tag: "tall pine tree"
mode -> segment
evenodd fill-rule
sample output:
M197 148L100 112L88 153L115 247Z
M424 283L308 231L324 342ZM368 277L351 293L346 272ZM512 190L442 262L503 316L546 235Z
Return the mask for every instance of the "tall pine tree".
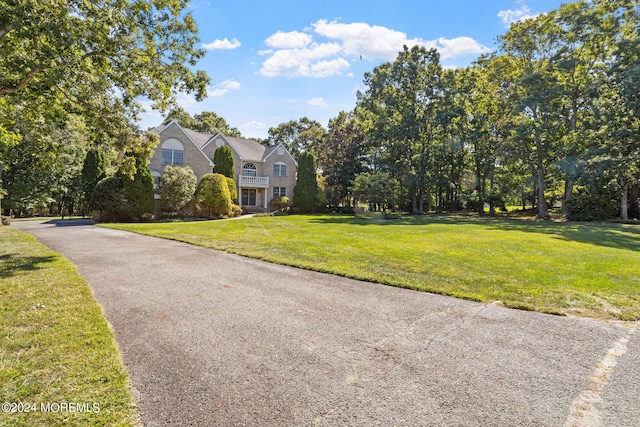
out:
M85 204L86 207L89 207L92 193L98 182L106 177L106 170L104 154L100 148L93 148L87 152L83 165L82 172L82 186Z
M233 155L231 149L227 146L218 147L214 153L213 161L214 163L213 173L217 173L229 178L234 178L234 162Z
M316 174L316 164L315 157L312 153L306 152L302 152L299 157L298 164L297 180L294 189L294 205L301 213L310 213L315 211L319 203L319 194L321 191L318 186Z

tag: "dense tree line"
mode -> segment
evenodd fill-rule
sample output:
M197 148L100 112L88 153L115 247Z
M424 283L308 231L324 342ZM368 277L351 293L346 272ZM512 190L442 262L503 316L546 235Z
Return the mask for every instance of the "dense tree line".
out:
M356 108L332 121L320 155L320 166L326 179L326 192L330 202L348 204L361 195L362 182L356 179L359 174L387 174L400 186L394 202L411 213L472 209L482 213L487 203L491 211L506 204L535 206L537 215L546 219L551 205L562 205L570 219L595 219L619 216L623 218L638 217L640 166L640 9L636 2L624 0L597 0L569 3L552 12L513 25L499 40L499 51L481 58L468 68L451 70L442 69L437 51L419 47L405 48L394 61L380 65L364 77L366 89L359 93Z

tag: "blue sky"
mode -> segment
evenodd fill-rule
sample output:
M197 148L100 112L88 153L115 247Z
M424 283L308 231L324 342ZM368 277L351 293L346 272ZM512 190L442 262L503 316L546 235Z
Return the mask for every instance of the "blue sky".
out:
M189 7L197 23L202 47L208 51L196 68L205 70L211 78L207 99L198 103L189 95L180 94L178 103L191 115L204 111L213 111L242 132L245 137L265 138L270 127L306 116L325 125L342 110L349 111L355 106L356 92L363 89L363 74L385 62L393 60L402 46L418 44L439 49L442 64L447 67L465 67L481 54L495 49L496 37L506 32L511 22L555 9L567 1L557 0L298 0L192 0ZM148 110L139 125L144 129L159 125L163 119L160 113Z

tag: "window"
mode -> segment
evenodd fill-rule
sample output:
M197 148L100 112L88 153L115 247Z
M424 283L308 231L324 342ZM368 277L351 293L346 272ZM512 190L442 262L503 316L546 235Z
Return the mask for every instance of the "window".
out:
M242 189L242 205L247 206L256 206L256 193L257 195L256 189Z
M279 176L286 177L287 175L287 169L285 164L277 163L278 164L274 164L274 176Z
M162 149L162 164L169 165L183 165L183 151L177 150L166 149Z
M253 177L257 176L257 169L254 163L248 163L243 166L242 172L242 176L249 176Z
M175 139L167 139L162 145L162 165L184 165L184 148L181 142Z
M284 196L283 197L287 195L286 188L287 187L274 187L273 195L274 199L276 197Z
M173 165L182 165L184 164L183 160L184 152L182 151L177 150L173 150Z
M158 194L159 192L159 188L161 184L161 175L160 173L156 171L152 171L153 180L154 184L154 193Z

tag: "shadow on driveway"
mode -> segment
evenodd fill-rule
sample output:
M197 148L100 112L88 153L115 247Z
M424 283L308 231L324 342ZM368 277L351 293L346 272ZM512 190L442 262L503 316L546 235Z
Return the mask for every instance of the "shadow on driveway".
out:
M94 223L91 218L85 218L83 219L76 219L56 220L52 220L43 222L44 224L53 225L60 227L75 226L80 226L93 225Z

